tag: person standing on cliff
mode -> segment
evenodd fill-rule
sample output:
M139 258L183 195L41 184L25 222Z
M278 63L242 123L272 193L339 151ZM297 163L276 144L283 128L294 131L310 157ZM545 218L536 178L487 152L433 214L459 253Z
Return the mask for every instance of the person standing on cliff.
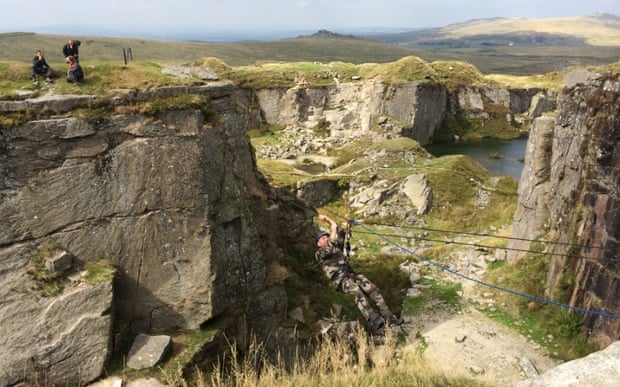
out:
M386 322L390 325L402 325L404 320L396 316L391 312L377 286L362 274L355 272L349 264L349 257L344 254L344 243L345 233L334 220L325 215L319 215L317 219L329 223L330 231L318 231L315 237L315 243L317 247L314 257L324 273L338 291L354 295L356 305L371 327L376 334L382 334Z
M69 57L73 57L76 62L79 62L79 47L82 43L78 40L76 40L68 39L67 44L64 45L62 49L66 64L67 63L69 63Z

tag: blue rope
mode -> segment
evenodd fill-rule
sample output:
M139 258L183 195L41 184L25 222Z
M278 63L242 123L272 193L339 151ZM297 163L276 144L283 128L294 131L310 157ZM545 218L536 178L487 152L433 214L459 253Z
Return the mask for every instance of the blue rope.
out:
M501 291L538 302L553 305L587 314L614 319L620 319L620 315L597 311L570 305L554 301L549 299L528 294L513 290L479 280L449 268L448 266L442 264L421 256L392 241L384 236L378 233L354 219L349 219L353 224L360 225L365 229L398 248L406 253L416 257L430 264L439 268L444 271L467 280Z

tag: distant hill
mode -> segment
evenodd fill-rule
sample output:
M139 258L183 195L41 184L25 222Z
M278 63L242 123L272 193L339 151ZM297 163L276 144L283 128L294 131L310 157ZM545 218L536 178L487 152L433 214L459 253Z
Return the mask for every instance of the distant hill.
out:
M524 75L558 71L569 66L598 65L617 62L620 58L620 17L608 14L599 14L592 16L544 19L521 19L501 18L479 19L438 28L426 29L407 32L364 35L369 39L410 49L418 56L427 61L446 60L457 60L469 62L477 67L482 73L502 73Z
M332 62L337 61L356 64L392 62L407 56L417 56L428 62L441 60L469 62L483 73L501 73L519 75L538 74L561 70L568 66L601 65L620 61L620 17L604 14L594 16L557 19L509 19L501 18L474 20L439 28L398 33L378 34L360 36L346 35L324 30L305 36L269 41L207 42L83 36L77 34L72 38L81 40L80 56L83 61L123 61L123 49L131 48L134 60L168 64L188 63L204 57L216 57L231 66L253 65L268 62ZM64 66L61 49L68 37L64 35L49 35L24 32L0 34L0 61L16 61L30 63L36 49L43 49L49 62Z
M391 34L377 34L365 36L371 39L407 47L416 47L419 45L436 46L463 46L480 45L485 46L504 45L509 43L523 45L581 45L604 46L620 46L620 17L609 14L599 14L594 16L542 19L527 19L505 18L478 19L443 27Z

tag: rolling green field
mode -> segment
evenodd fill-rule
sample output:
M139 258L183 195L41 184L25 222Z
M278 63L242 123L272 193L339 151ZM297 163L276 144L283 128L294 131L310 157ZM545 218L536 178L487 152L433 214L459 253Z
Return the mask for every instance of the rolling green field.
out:
M81 40L80 55L82 60L124 62L123 49L131 48L134 60L158 63L163 65L191 63L205 57L214 57L233 67L261 64L269 62L341 62L354 64L394 62L404 57L416 56L428 62L441 61L461 61L471 63L484 74L532 75L560 71L572 66L598 66L620 61L620 19L610 14L598 17L555 19L494 19L478 20L440 28L400 34L391 34L361 38L332 33L270 41L214 42L179 41L74 35L70 38ZM0 61L29 63L37 49L43 49L49 63L63 63L61 48L69 37L62 35L50 35L25 32L0 33Z
M309 37L266 42L253 41L249 42L220 43L208 42L190 42L121 38L91 37L76 36L72 38L81 40L80 53L80 60L99 60L123 62L123 48L131 48L134 60L154 62L164 64L179 64L191 62L203 57L216 57L231 66L243 66L262 62L295 61L325 62L340 61L357 64L369 62L390 62L412 54L411 50L397 47L392 45L361 39L341 37L328 39ZM28 33L0 34L0 61L24 61L30 63L36 49L43 49L48 62L59 63L63 61L62 48L68 37L60 35L47 35Z

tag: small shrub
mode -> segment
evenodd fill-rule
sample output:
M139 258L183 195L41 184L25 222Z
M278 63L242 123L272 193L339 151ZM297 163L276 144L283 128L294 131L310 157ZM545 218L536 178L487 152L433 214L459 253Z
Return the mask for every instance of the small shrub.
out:
M582 323L582 317L578 314L574 312L564 309L560 309L559 313L556 314L553 324L555 326L554 333L555 335L566 338L570 337L574 337L579 334Z

